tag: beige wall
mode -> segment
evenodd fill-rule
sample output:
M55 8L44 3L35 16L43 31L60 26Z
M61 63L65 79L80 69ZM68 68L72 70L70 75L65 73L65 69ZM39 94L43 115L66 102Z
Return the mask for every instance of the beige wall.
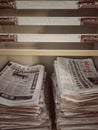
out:
M0 56L0 69L6 64L7 60L7 56ZM4 44L0 43L0 48L4 48L5 47ZM2 27L0 25L0 31L2 31Z
M94 57L95 62L98 69L98 57ZM96 43L94 47L95 50L98 50L98 43Z
M98 57L94 57L95 62L98 69ZM95 43L94 48L96 50L98 50L98 43ZM97 35L98 33L98 26L97 28Z

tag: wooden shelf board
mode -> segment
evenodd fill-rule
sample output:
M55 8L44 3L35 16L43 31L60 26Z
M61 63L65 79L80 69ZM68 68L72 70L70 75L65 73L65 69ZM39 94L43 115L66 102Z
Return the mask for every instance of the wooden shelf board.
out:
M43 50L37 49L0 49L0 55L6 55L10 56L15 55L20 56L18 55L30 56L28 55L37 56L98 56L98 50L55 50L41 49Z

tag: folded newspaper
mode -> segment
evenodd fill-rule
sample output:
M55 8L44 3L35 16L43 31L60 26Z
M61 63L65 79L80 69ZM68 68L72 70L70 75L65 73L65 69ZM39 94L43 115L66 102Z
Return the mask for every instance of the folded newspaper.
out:
M53 89L54 97L56 105L55 112L56 110L56 118L57 128L63 130L98 130L98 73L93 61L91 58L81 59L75 59L58 57L56 61L54 63L54 74L52 75L53 85L54 86Z
M48 111L46 105L44 89L45 89L45 85L43 81L45 81L45 68L43 65L39 65L31 66L32 67L25 66L12 62L8 62L2 70L1 69L0 76L0 130L26 130L50 130L51 125L50 122Z

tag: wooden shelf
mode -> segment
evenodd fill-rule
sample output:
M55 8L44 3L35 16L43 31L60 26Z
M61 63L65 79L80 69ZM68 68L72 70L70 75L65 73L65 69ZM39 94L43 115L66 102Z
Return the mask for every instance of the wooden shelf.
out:
M17 42L22 42L26 43L24 42L39 43L43 43L47 42L52 43L54 42L59 43L72 43L81 42L81 36L83 35L87 36L85 35L94 36L96 35L98 38L98 35L94 34L22 34L12 33L14 34L10 33L1 33L0 35L2 36L3 34L3 38L5 35L5 37L9 34L11 36L15 35L13 36L18 37L16 38ZM5 42L5 40L3 41L2 39L0 42Z
M22 10L18 9L0 9L0 16L16 16L21 17L19 16L24 17L22 16L27 17L31 17L35 16L36 18L36 16L41 17L47 16L56 17L85 17L83 16L88 17L97 17L98 15L97 10L95 9L82 9L78 10L74 9L58 9L54 10L44 9L36 10L38 9L20 9Z
M19 16L15 18L17 20L15 25L18 25L16 26L12 26L12 27L8 25L7 27L2 26L1 32L0 35L8 35L8 39L1 36L0 43L10 43L11 41L15 43L24 43L22 44L29 43L54 43L57 45L63 43L68 43L71 45L70 43L81 43L81 35L95 35L98 37L98 34L96 34L96 30L90 30L95 33L86 32L83 28L85 34L83 34L80 28L77 30L81 33L77 34L79 32L74 33L71 29L68 29L72 31L70 34L67 30L67 34L61 29L63 32L63 35L58 28L57 30L59 30L55 33L53 31L57 29L51 29L51 34L50 32L46 33L48 31L46 30L43 32L38 33L40 32L39 31L42 31L46 28L42 27L42 30L38 30L37 33L35 29L34 31L36 32L30 32L30 30L28 27L33 26L33 27L37 27L36 30L40 25L43 26L55 27L66 26L70 26L68 27L74 26L78 26L80 27L81 23L80 19L82 18L80 17L85 17L90 16L91 19L93 16L97 17L98 15L95 11L91 11L88 13L89 10L82 10L80 9L78 4L78 0L72 0L68 1L68 0L41 0L14 0L14 4L8 3L8 8L4 9L3 7L0 11L0 17L3 16L7 17L6 16L12 17ZM98 51L96 50L51 50L47 49L47 50L43 48L44 49L0 49L0 55L10 55L8 56L17 55L22 55L26 56L30 55L35 56L98 56ZM9 34L10 35L15 35L10 38ZM26 25L27 27L28 29L26 31ZM21 27L17 26L20 25ZM13 21L12 24L14 24Z
M9 16L2 17L1 15L0 20L1 21L2 21L0 24L3 25L1 24L6 25L10 25L14 24L12 25L16 25L23 26L21 25L26 26L30 26L34 25L33 26L37 25L44 26L52 26L50 25L58 26L56 25L61 26L71 26L69 25L74 26L80 26L82 24L83 26L83 22L85 25L98 25L98 19L97 17L46 17L48 16L44 17L12 17L14 16L7 17ZM94 21L95 20L97 20L97 22L94 24L93 20ZM88 21L90 21L91 19L92 21L92 23ZM86 21L86 24L84 22ZM7 22L8 20L8 24ZM11 22L12 24L10 24ZM82 23L81 22L82 20Z
M78 25L79 26L80 25L80 21L81 17L17 17L16 16L14 21L13 19L12 19L14 23L15 20L16 24L17 25L30 25L28 26L33 25L45 25L43 26L48 25L48 26L51 25ZM6 21L6 18L14 18L14 17L10 17L12 16L9 17L0 17L1 20L2 18L4 22L4 18L5 18Z
M50 1L44 1L46 0L40 1L41 0L37 1L33 1L31 0L26 1L16 0L16 9L77 9L78 8L78 4L76 3L79 1L56 1L58 0L54 1L56 0Z
M43 50L37 49L0 49L0 55L6 55L11 56L15 55L20 56L20 55L29 56L29 55L36 56L98 56L98 50L55 50L41 49Z

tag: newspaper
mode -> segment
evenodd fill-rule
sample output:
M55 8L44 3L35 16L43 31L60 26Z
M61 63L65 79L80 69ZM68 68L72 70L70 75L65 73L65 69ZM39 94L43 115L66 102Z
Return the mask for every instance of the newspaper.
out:
M86 18L84 17L83 19L83 17L79 20L81 21L81 25L97 25L98 23L98 18L96 17L91 17L93 18L88 17Z
M79 8L98 8L98 1L96 0L79 0L78 4Z
M45 90L45 84L46 76L45 67L42 65L37 65L29 67L30 66L25 66L12 62L8 62L1 71L0 74L0 130L43 130L47 130L51 129L51 124L48 111L46 102L45 93L44 88Z
M55 104L56 119L55 120L57 125L57 129L64 130L88 130L97 130L98 128L98 122L97 124L98 116L98 72L96 68L92 59L90 58L79 59L65 58L58 57L57 60L54 61L54 74L52 74L53 88L53 93L56 106Z
M15 0L0 0L0 9L15 9L16 7L16 5Z
M17 25L17 18L15 17L10 17L2 16L4 17L0 17L0 25Z
M8 62L6 66L4 68L0 73L0 103L6 105L13 106L20 105L31 104L31 102L35 104L39 102L39 93L41 89L44 73L44 66L40 65L33 66L31 67L20 65L16 63L12 62Z
M58 82L61 87L63 95L69 93L80 93L84 91L86 92L90 91L91 88L93 92L93 90L98 90L98 73L96 69L92 60L93 59L87 58L89 59L73 59L61 58L57 58L57 62L55 62L56 75L57 74L61 75L60 76L58 80L60 82ZM57 77L58 79L58 76Z

